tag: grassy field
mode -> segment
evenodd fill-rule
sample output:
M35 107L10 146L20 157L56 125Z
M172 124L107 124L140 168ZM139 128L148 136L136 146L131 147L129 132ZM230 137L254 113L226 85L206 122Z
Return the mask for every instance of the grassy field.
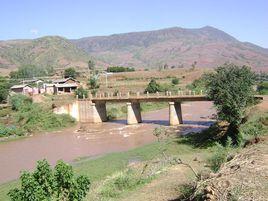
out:
M199 69L191 70L181 68L183 69L171 69L159 71L158 70L142 71L129 72L119 73L115 73L107 77L107 86L106 83L106 75L101 75L99 79L100 88L97 90L100 92L106 92L113 93L119 91L124 94L125 93L130 92L134 93L138 92L143 93L150 80L154 79L160 84L167 88L171 91L176 91L179 89L186 89L186 86L192 82L200 77L204 72L208 71L208 69ZM179 78L179 85L172 85L172 78ZM79 80L84 83L87 83L87 81L84 77Z

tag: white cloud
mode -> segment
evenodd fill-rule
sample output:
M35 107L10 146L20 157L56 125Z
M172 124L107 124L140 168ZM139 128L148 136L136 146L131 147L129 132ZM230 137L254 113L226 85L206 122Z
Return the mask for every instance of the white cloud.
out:
M34 28L30 30L30 33L34 35L38 35L39 31L40 30Z

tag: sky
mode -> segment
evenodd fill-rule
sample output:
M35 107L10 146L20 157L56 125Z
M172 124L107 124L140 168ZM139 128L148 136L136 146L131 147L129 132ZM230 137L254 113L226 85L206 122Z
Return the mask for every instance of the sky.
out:
M59 35L71 39L92 36L107 35L119 33L153 30L172 27L195 28L199 28L209 25L224 31L241 41L246 41L254 43L263 47L268 48L268 0L0 0L0 40L37 38L48 35Z

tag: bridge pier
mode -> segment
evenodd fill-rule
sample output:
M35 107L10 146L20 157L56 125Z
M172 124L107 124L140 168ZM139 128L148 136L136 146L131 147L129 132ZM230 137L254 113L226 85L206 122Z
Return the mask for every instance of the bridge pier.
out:
M95 103L91 103L92 119L92 123L99 123L104 122L108 120L107 118L106 103L104 102L99 102Z
M171 126L176 125L183 124L182 116L181 103L179 102L169 102L169 123Z
M140 123L142 122L141 114L140 103L138 102L128 102L127 105L127 123L128 125Z

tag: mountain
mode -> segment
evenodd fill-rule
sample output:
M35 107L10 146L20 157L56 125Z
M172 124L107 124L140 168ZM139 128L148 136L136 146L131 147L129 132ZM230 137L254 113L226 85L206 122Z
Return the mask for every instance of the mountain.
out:
M197 67L214 67L226 62L232 62L241 65L245 64L251 66L256 69L268 69L268 49L263 48L248 42L241 42L224 32L209 26L196 29L188 29L176 27L154 31L136 32L103 36L89 37L72 40L57 36L48 36L31 40L16 40L0 41L0 72L10 71L24 64L30 64L47 67L48 66L60 70L69 66L76 67L82 70L87 68L87 64L88 60L93 58L98 67L104 67L112 65L126 66L140 68L157 68L166 64L171 67L190 67L195 63Z
M31 40L18 40L0 41L0 70L2 67L2 70L7 69L11 70L25 64L29 64L41 66L51 66L57 69L64 68L70 66L81 68L87 67L87 63L90 57L88 53L78 48L72 43L68 40L64 38L57 36L48 36L40 38Z
M264 68L268 67L268 49L263 48L253 44L245 42L241 42L224 32L215 28L208 26L197 29L186 29L177 27L153 31L140 32L136 32L106 36L89 37L73 40L70 41L80 48L84 50L97 59L102 61L111 65L119 65L146 68L155 68L165 64L176 67L180 66L189 67L195 62L197 67L214 67L226 62L231 62L242 65L244 64L249 65L255 68Z

